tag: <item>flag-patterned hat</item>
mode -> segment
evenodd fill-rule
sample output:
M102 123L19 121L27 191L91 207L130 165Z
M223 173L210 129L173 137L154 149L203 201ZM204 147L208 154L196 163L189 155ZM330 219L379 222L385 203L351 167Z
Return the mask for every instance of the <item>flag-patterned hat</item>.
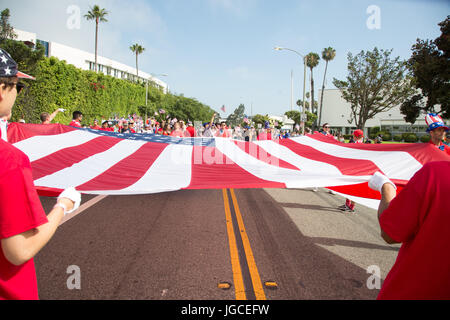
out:
M446 126L444 122L440 116L434 113L429 113L425 118L426 123L428 127L427 131L428 133L440 127L444 127L447 132L449 130L449 127Z
M9 78L16 77L20 79L26 79L35 80L35 78L19 71L18 71L17 67L17 63L12 58L9 53L4 50L0 48L0 77Z

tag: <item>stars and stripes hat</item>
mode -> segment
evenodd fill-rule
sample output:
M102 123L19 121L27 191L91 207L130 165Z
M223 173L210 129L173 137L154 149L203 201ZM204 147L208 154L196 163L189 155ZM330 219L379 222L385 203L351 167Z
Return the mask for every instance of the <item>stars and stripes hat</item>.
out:
M9 78L11 78L16 77L20 79L24 79L35 80L35 78L24 73L19 71L17 67L17 64L8 52L0 48L0 77Z
M425 118L426 123L428 127L427 131L428 133L440 127L444 127L446 131L449 131L449 127L445 125L445 124L441 117L435 113L429 113Z

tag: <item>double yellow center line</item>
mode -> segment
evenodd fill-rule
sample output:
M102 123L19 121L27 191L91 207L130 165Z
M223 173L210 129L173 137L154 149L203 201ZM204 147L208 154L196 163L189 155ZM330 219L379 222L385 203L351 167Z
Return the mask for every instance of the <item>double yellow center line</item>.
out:
M233 189L223 189L224 207L225 207L227 231L228 235L232 268L233 275L233 279L235 287L236 300L266 300L266 298L260 277L246 231L235 193Z

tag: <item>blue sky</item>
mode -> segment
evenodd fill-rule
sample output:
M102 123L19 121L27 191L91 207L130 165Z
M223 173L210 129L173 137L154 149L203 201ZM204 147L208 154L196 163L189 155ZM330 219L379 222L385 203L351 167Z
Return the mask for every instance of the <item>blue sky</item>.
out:
M145 47L146 51L140 57L140 69L149 73L170 75L164 81L168 82L172 92L195 98L218 111L223 104L227 107L226 115L232 112L241 102L245 105L247 114L255 113L280 115L290 110L291 94L291 69L294 73L294 102L302 97L303 83L303 66L299 56L291 52L273 50L275 46L287 47L305 54L316 51L320 56L323 49L330 46L336 49L336 58L329 64L326 88L333 88L332 78L345 79L347 72L347 52L356 54L363 50L371 50L376 46L381 49L393 49L393 55L406 59L411 56L411 47L417 39L434 39L441 34L437 24L450 14L450 2L442 0L391 0L387 1L365 0L279 1L261 0L138 0L129 1L109 0L1 0L0 9L9 8L11 12L11 23L15 28L36 33L39 39L57 42L93 52L95 23L82 18L80 28L71 30L65 27L69 16L66 9L71 5L78 6L83 16L95 3L109 11L108 22L100 25L99 48L100 55L134 66L136 59L129 49L130 45L137 42ZM366 23L370 16L366 9L373 4L380 9L380 29L369 29ZM323 60L314 71L316 99L323 80L325 64ZM311 89L307 78L307 92Z

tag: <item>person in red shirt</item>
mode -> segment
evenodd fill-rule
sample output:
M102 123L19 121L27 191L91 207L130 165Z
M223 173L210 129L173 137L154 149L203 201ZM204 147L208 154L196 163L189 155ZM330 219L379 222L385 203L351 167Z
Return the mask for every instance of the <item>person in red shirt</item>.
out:
M442 119L438 114L431 113L426 116L425 120L428 126L427 132L430 134L431 138L429 143L435 145L436 147L450 155L450 147L442 142L445 140L445 134L449 131L449 127L445 125Z
M338 209L340 209L342 211L348 212L355 213L355 202L347 198L345 204L339 207ZM364 134L362 130L358 129L354 131L353 135L353 139L350 143L362 144L364 139Z
M448 190L450 190L450 161L438 161L425 164L410 180L403 190L396 197L396 187L387 177L378 172L369 180L369 187L381 193L382 198L378 210L378 217L381 230L381 237L389 244L398 243L402 244L395 263L385 279L378 297L379 300L450 300L450 256L448 252L450 245L450 220L448 196Z
M103 131L107 131L110 132L114 131L113 129L109 127L109 122L107 121L103 121L102 126L99 130Z
M82 112L78 111L74 111L76 112L73 112L73 119L69 125L70 126L77 127L81 128L82 127L81 123L83 116Z
M38 292L36 276L33 258L51 239L65 214L70 212L78 207L82 196L73 188L64 191L59 197L55 206L47 217L44 211L34 185L30 160L23 152L7 142L0 140L0 289L0 300L38 300ZM0 49L0 118L10 120L12 109L20 87L18 82L21 78L34 80L35 79L18 71L17 64L6 51Z
M196 135L196 131L192 123L190 122L189 122L185 132L185 136L188 137L195 137Z
M99 126L98 122L99 121L95 119L94 122L93 126L91 126L91 129L98 130L102 129L103 128Z

